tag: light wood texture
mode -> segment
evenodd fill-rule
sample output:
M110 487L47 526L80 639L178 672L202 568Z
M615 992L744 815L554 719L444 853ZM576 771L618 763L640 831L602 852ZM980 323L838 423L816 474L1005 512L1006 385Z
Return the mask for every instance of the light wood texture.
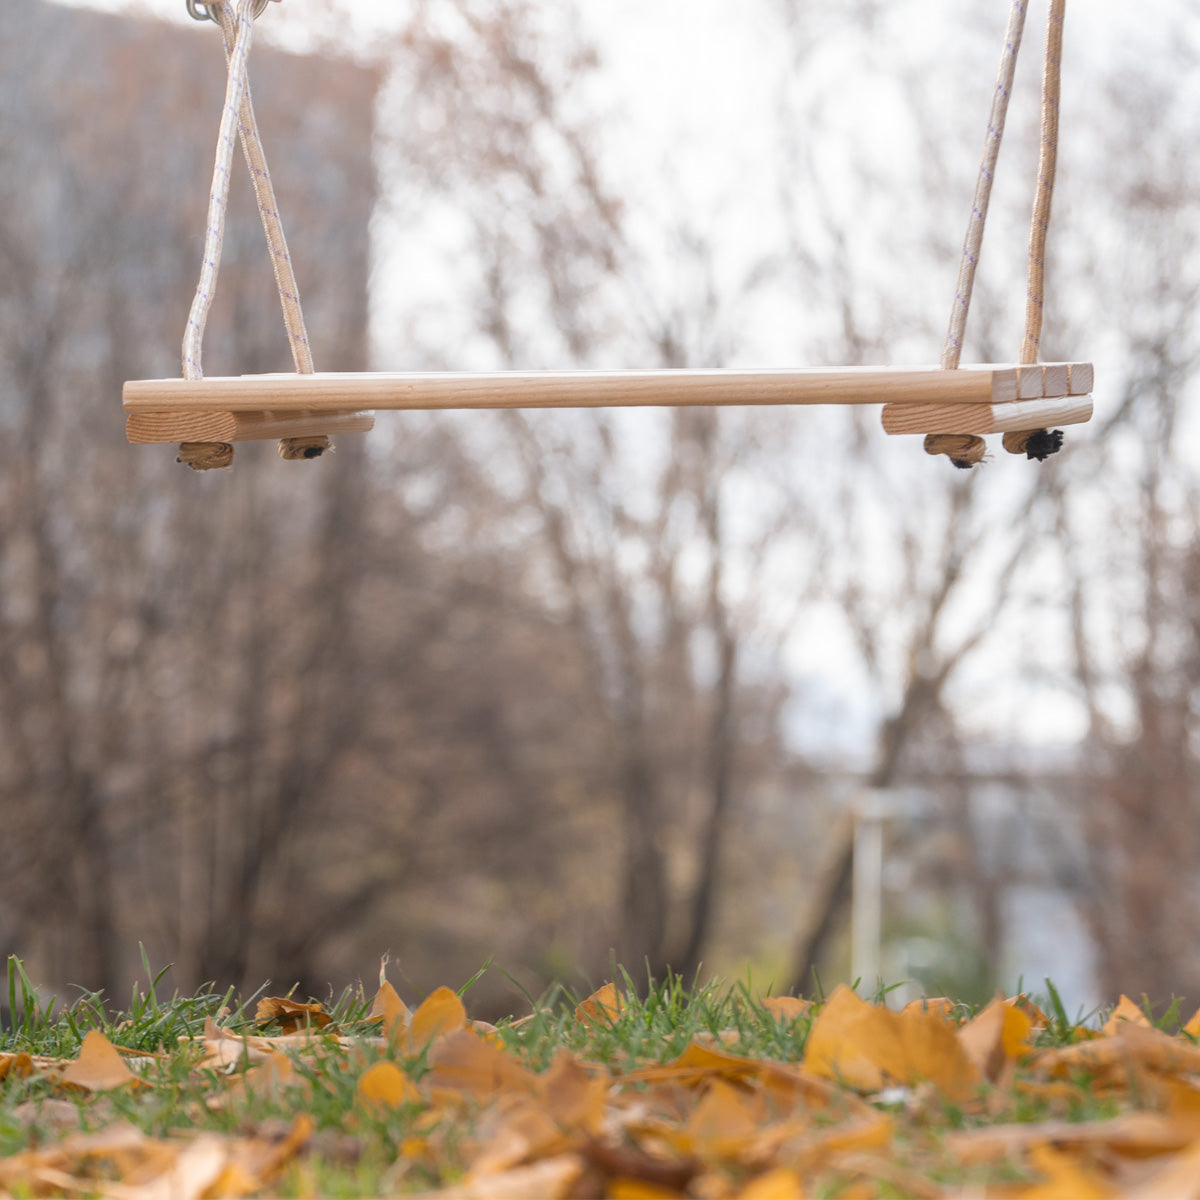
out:
M1094 368L1092 363L1071 363L1069 367L1069 394L1074 395L1085 395L1093 392L1094 382Z
M1042 397L1058 397L1070 395L1069 376L1071 363L1050 363L1042 365L1043 377L1043 389L1041 393Z
M374 426L374 416L362 413L339 413L318 415L302 412L235 413L231 412L151 412L129 414L126 423L127 440L134 444L153 444L190 442L222 443L369 432Z
M1018 394L1017 399L1024 400L1038 399L1047 394L1044 389L1044 372L1041 364L1018 366Z
M882 411L883 428L890 434L970 434L979 435L1044 428L1049 426L1086 423L1094 411L1090 397L1065 397L1013 402L999 405L887 404Z
M125 383L123 399L126 412L303 410L316 413L380 410L725 405L916 403L1003 403L1018 399L1018 367L986 366L945 370L929 367L871 367L789 370L676 370L597 372L342 374L292 374L133 381Z

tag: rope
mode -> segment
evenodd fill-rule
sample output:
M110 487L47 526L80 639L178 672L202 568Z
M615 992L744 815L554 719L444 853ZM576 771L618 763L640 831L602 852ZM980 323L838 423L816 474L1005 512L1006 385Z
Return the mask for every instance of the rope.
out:
M271 253L271 259L296 373L311 374L315 370L300 302L299 291L255 116L249 85L247 80L240 108L239 131L244 154L250 174L261 219ZM237 25L226 0L217 0L212 7L222 31L227 60L231 70L236 49Z
M1063 33L1066 0L1051 0L1043 75L1042 128L1038 183L1031 225L1028 268L1028 286L1025 334L1021 350L1020 363L1038 362L1044 309L1045 253L1057 163Z
M179 446L178 462L198 471L229 468L233 464L234 447L227 443L184 443Z
M956 369L959 364L977 265L979 260L990 199L1026 16L1028 0L1013 0L988 123L987 133L960 265L949 327L940 364L944 369Z
M1025 332L1020 355L1021 364L1038 363L1044 309L1045 255L1057 162L1063 32L1066 0L1051 0L1043 72L1042 125L1037 186L1030 234ZM943 369L958 368L991 192L1027 9L1027 0L1013 0L974 199L958 275L955 299L941 361ZM1041 461L1062 448L1062 432L1040 429L1004 435L1003 444L1007 451ZM947 453L956 466L968 467L983 459L983 445L961 446L945 437L930 435L924 446L929 454Z
M953 465L961 469L968 469L983 461L986 454L986 443L983 438L975 435L953 434L928 434L924 441L924 448L927 454L934 455L944 454L949 456Z
M201 351L204 331L215 290L223 246L233 154L233 127L236 123L268 245L296 373L312 374L314 366L294 271L255 116L248 79L248 61L255 14L262 9L262 0L239 0L234 14L231 0L212 0L206 8L221 29L228 69L228 82L217 148L201 276L186 329L183 350L184 378L202 379ZM329 448L329 439L321 435L302 439L282 439L278 450L285 459L316 458ZM198 453L194 443L186 455L181 447L180 460L199 470L231 465L234 448L217 443L211 454Z
M215 164L209 201L207 225L200 278L188 318L182 349L183 378L190 380L203 379L202 350L203 337L216 286L223 246L234 146L234 136L247 84L248 57L253 33L252 7L256 0L238 0L236 35L230 57L226 96L219 129ZM215 0L224 11L225 0Z

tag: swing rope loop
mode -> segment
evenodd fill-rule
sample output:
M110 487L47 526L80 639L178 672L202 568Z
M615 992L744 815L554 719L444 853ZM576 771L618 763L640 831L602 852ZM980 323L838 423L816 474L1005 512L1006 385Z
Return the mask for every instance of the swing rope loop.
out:
M1037 181L1029 243L1025 331L1019 361L1023 364L1038 363L1044 311L1045 255L1057 162L1063 32L1066 0L1050 0L1042 84L1041 140ZM989 119L988 128L960 265L949 327L941 359L942 369L958 368L990 199L1029 0L1013 0ZM1058 451L1062 441L1061 431L1039 430L1005 436L1005 449L1040 459ZM925 444L929 453L951 453L932 437ZM956 459L956 465L968 465Z
M218 138L201 274L186 328L183 346L183 374L187 380L203 378L201 353L204 332L215 291L223 247L234 147L234 125L242 146L267 241L296 373L313 374L314 366L300 302L299 291L254 112L248 78L248 61L255 18L271 0L238 0L235 13L232 0L212 0L204 6L189 0L188 7L194 17L198 6L221 28L228 71L227 91ZM328 440L308 438L300 453L291 454L285 440L279 450L285 458L316 457L328 447ZM196 469L208 469L208 463L228 465L233 453L227 455L185 455L180 458Z
M211 10L212 5L196 0L186 0L187 11L194 20L201 21L210 20L216 22L217 18L213 14ZM270 0L257 0L253 15L256 20L264 13Z

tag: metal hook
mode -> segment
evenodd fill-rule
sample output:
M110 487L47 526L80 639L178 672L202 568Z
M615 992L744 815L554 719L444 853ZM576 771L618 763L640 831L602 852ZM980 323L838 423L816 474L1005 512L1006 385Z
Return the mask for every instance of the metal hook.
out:
M187 9L192 18L198 21L211 20L215 22L215 18L209 10L209 6L199 0L186 0ZM256 19L260 17L266 9L270 0L256 0L253 16Z

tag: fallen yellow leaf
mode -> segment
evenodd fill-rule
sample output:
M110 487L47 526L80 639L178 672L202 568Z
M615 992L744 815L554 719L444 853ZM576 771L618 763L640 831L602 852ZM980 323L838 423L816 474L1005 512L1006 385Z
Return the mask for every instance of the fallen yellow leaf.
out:
M738 1195L738 1200L803 1200L804 1190L801 1178L793 1169L780 1167L756 1177L745 1186Z
M428 1062L431 1069L428 1078L429 1087L465 1093L482 1098L509 1091L534 1091L537 1078L505 1051L484 1040L472 1031L466 1028L441 1036L431 1047Z
M1086 1071L1103 1078L1110 1086L1127 1084L1131 1072L1139 1070L1178 1074L1200 1072L1200 1048L1187 1041L1171 1037L1156 1029L1120 1020L1111 1035L1055 1049L1043 1050L1037 1054L1032 1064L1037 1071L1055 1077L1067 1077L1077 1071Z
M1131 1112L1107 1120L1086 1122L1054 1121L994 1126L947 1134L945 1141L946 1147L959 1162L969 1165L1000 1161L1020 1152L1028 1152L1037 1146L1075 1147L1100 1146L1119 1154L1141 1156L1175 1153L1193 1143L1196 1132L1191 1122L1151 1112Z
M580 1002L575 1009L575 1016L577 1020L593 1023L611 1023L619 1017L622 1005L621 997L614 983L608 983Z
M27 1052L21 1052L14 1054L0 1054L0 1083L10 1074L21 1077L27 1077L33 1074L35 1069L32 1057Z
M1027 1043L1032 1030L1032 1022L1026 1012L997 998L958 1031L959 1042L967 1056L981 1075L996 1083L1029 1048Z
M933 1012L910 1008L900 1014L865 1002L846 986L839 986L819 1013L809 1034L804 1061L805 1070L863 1091L875 1091L896 1083L933 1082L950 1099L960 1102L971 1096L982 1078L957 1039L954 1024Z
M1036 1145L1030 1151L1030 1164L1044 1177L1043 1181L1027 1188L1018 1193L1022 1200L1106 1200L1119 1194L1102 1177L1084 1163L1047 1145Z
M1122 1027L1122 1023L1131 1023L1146 1028L1153 1028L1152 1024L1140 1007L1127 996L1122 994L1119 1002L1103 1028L1103 1034L1110 1036L1116 1035Z
M717 1077L709 1085L703 1097L688 1119L683 1130L680 1148L705 1160L718 1159L737 1159L759 1132L765 1118L764 1105L756 1104L749 1093Z
M310 1028L323 1028L329 1025L333 1019L324 1010L320 1003L303 1004L286 997L266 997L259 1001L256 1010L256 1021L261 1027L274 1022L282 1033L287 1034Z
M412 1014L397 993L391 983L383 979L373 1001L368 1019L381 1021L383 1030L386 1036L391 1037L398 1031L406 1030L411 1022Z
M460 1185L425 1195L427 1200L505 1200L564 1200L572 1195L574 1186L583 1174L583 1162L577 1155L569 1154L547 1159L532 1165L518 1167L511 1170L465 1181ZM419 1194L414 1200L422 1200Z
M590 1136L598 1136L604 1119L607 1084L604 1079L595 1077L565 1048L560 1048L548 1070L537 1079L538 1092L546 1109L561 1127L582 1132Z
M841 985L833 993L819 1012L810 1031L803 1062L806 1070L815 1075L833 1080L862 1091L876 1091L891 1083L904 1082L907 1067L897 1016L885 1008L871 1005L857 996L850 988Z
M461 1000L455 992L445 987L440 987L426 998L413 1014L408 1029L408 1047L410 1053L418 1054L427 1048L436 1037L456 1032L465 1028L467 1024L467 1015Z
M415 1083L394 1063L384 1060L368 1068L360 1077L357 1084L357 1093L360 1100L368 1107L376 1110L397 1108L402 1105L423 1103L423 1098Z
M982 1081L982 1074L971 1061L959 1040L954 1023L937 1013L910 1008L900 1013L898 1022L906 1067L905 1082L912 1083L927 1081L935 1084L945 1097L954 1103L963 1103L975 1095Z
M1200 1141L1196 1141L1186 1152L1177 1156L1138 1186L1127 1192L1124 1200L1200 1200Z
M148 1086L131 1071L110 1041L100 1031L92 1030L85 1035L78 1057L65 1068L60 1080L65 1085L88 1091L105 1091L132 1084Z
M777 1022L791 1021L808 1015L813 1006L810 1001L788 996L766 997L761 1002L762 1006L774 1017Z

